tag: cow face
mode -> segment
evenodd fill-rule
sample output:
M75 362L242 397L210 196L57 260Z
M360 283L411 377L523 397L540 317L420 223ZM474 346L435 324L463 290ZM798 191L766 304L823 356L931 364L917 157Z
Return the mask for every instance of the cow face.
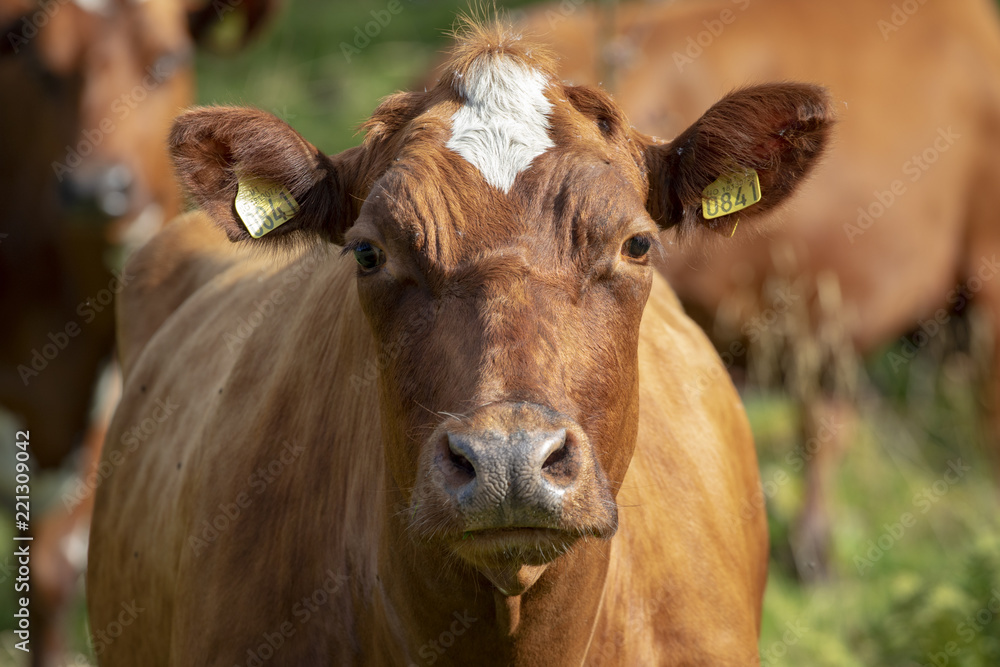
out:
M378 348L379 386L386 458L406 529L419 540L438 543L491 578L501 591L514 593L580 537L610 538L617 527L616 495L632 455L638 426L638 328L652 281L651 256L660 251L659 228L702 225L702 189L734 169L755 168L767 198L743 212L746 219L781 202L820 152L830 125L825 94L814 86L786 85L747 89L725 98L673 143L659 143L632 130L620 110L600 91L557 84L544 57L506 36L483 32L464 41L441 83L430 92L389 97L373 114L364 145L328 159L277 119L249 109L192 110L179 120L170 140L180 176L197 200L234 239L249 239L248 228L234 213L234 199L247 182L266 183L298 207L294 217L258 240L273 243L309 232L344 246L344 260L357 262L357 291Z
M113 243L121 241L126 227L142 213L146 211L147 233L156 229L164 214L177 213L178 205L164 142L174 115L192 99L191 45L182 4L174 0L26 3L4 0L0 13L4 38L0 50L0 84L6 90L19 90L17 104L3 105L4 142L17 159L3 161L12 174L5 183L23 183L22 191L50 193L37 199L30 197L16 223L39 225L45 221L83 224ZM107 231L104 226L113 220L117 223Z

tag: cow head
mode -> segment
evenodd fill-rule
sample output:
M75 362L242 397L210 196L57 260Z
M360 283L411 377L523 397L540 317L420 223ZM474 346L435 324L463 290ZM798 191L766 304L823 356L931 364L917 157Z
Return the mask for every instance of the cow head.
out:
M344 246L342 261L356 262L358 296L377 345L383 438L399 518L417 541L434 543L486 575L502 591L513 594L531 584L541 568L584 537L611 538L617 527L616 495L632 455L638 429L639 325L653 278L650 257L660 252L659 230L674 226L703 227L702 191L721 175L743 168L757 171L764 199L740 213L746 221L781 202L820 154L832 123L824 90L812 86L789 84L751 88L728 95L679 138L663 144L633 130L619 108L600 90L562 85L553 79L551 63L538 49L494 30L477 29L460 44L441 82L429 92L391 95L371 116L364 145L328 158L275 117L248 109L210 108L189 111L176 122L170 144L182 183L233 239L271 245L306 235ZM242 189L270 192L270 231L253 240L235 205Z
M164 141L174 116L193 99L192 30L207 31L221 13L218 7L188 9L182 0L0 0L0 88L16 93L0 112L4 183L17 192L35 195L17 197L13 209L7 205L3 218L11 229L69 223L85 227L119 244L135 221L141 227L133 232L135 241L143 240L166 218L180 209ZM255 22L264 12L264 2L234 2L233 15L249 5Z
M3 105L3 141L10 144L12 160L4 160L3 171L11 170L12 178L4 182L22 184L21 190L45 194L28 200L15 223L28 227L67 221L84 225L103 235L105 224L119 220L121 225L110 230L109 241L118 242L126 226L150 206L162 209L156 219L176 211L178 202L170 181L169 163L163 144L172 116L192 99L191 46L182 6L176 0L68 2L25 2L5 0L0 4L0 26L4 38L0 48L0 79L5 90L19 90L17 104Z

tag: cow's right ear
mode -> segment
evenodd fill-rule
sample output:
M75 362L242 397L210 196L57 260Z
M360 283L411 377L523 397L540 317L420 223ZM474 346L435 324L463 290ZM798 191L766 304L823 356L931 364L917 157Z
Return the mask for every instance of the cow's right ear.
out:
M213 218L233 241L256 239L270 241L309 234L341 245L345 232L357 217L360 204L360 169L365 148L356 147L331 157L326 156L277 117L257 109L229 107L205 107L189 110L177 118L169 136L169 149L181 184L199 206Z

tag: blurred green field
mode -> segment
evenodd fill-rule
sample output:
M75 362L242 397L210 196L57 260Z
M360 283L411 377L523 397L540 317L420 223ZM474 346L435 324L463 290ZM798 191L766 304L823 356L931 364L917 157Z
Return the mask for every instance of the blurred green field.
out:
M891 346L868 362L860 397L861 419L855 444L845 455L836 476L834 580L820 587L802 587L795 579L786 540L802 496L802 475L787 465L786 456L800 445L794 405L779 393L749 392L744 396L755 434L765 483L781 471L790 477L768 500L773 557L760 647L764 665L815 666L886 666L948 665L983 667L1000 665L1000 625L989 605L1000 611L1000 522L997 511L998 494L991 479L981 425L976 363L963 353L926 348L899 374L885 363ZM445 31L466 2L402 0L403 10L348 62L340 45L353 43L356 28L371 20L370 11L385 9L387 1L341 2L291 0L260 41L236 56L201 54L198 61L198 99L202 103L251 104L278 114L324 151L332 154L356 143L355 127L366 118L381 97L420 81L448 41ZM0 557L0 667L26 664L11 648L12 587L6 551ZM91 660L82 604L74 618L73 654L81 666ZM934 486L957 458L971 468L939 495ZM12 519L5 513L0 521L0 542L11 545ZM857 557L869 559L870 541L879 548L870 566L859 569ZM909 512L916 520L900 534L892 528ZM934 502L916 499L931 488ZM512 8L525 3L503 2Z

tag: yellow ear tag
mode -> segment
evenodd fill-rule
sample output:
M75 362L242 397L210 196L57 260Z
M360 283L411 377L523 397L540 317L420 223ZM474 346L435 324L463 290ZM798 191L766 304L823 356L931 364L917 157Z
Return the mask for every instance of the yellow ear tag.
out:
M722 176L703 190L702 207L703 217L708 220L717 218L734 213L747 208L761 201L761 191L757 172L752 169L743 171L734 172Z
M294 217L300 207L287 188L277 182L257 177L245 177L239 179L235 207L245 226L253 238L260 238Z

